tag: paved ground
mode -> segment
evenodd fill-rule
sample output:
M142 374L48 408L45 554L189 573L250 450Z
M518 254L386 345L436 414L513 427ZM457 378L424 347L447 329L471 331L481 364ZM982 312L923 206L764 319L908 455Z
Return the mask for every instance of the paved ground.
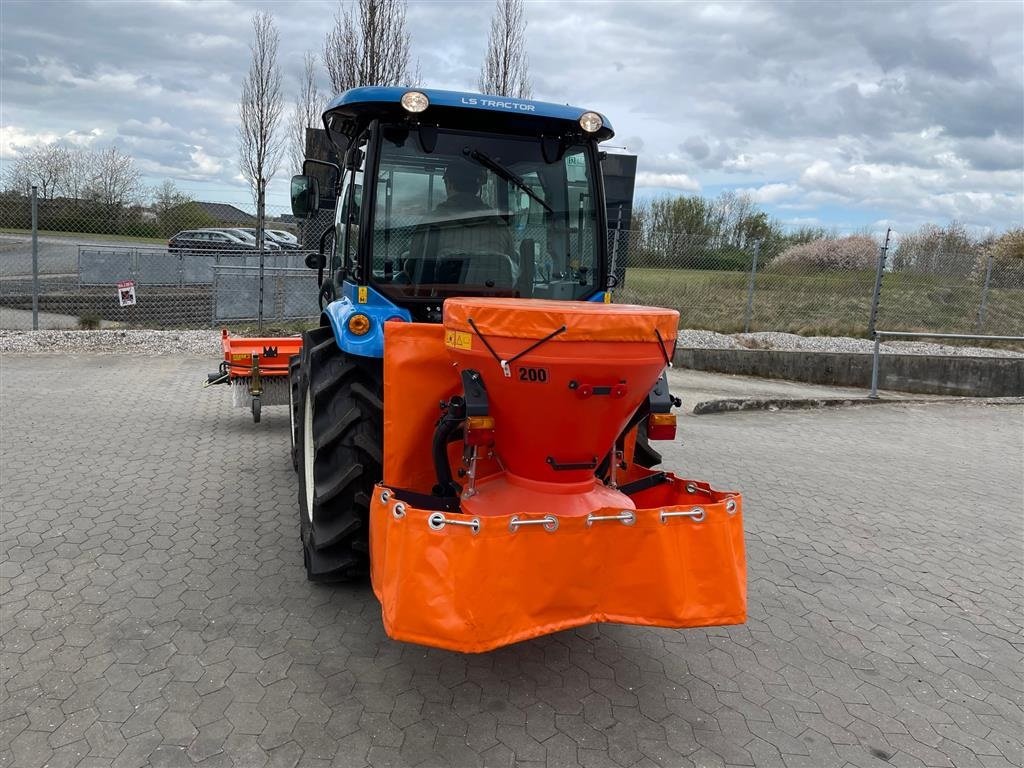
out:
M382 634L377 605L368 588L317 588L303 581L284 410L267 410L260 426L229 406L230 393L199 389L209 361L171 357L139 359L82 355L2 358L2 536L0 554L0 764L22 766L238 766L485 765L686 766L1021 766L1024 727L1022 541L1024 408L937 404L687 418L681 447L669 451L668 467L746 492L751 620L743 627L680 631L604 626L566 632L475 657L392 643Z

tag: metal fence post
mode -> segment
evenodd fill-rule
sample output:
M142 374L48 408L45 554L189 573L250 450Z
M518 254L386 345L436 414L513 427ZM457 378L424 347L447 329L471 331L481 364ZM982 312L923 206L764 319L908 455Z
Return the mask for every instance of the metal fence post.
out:
M265 226L265 180L261 177L258 181L257 217L257 226L256 231L259 261L259 289L258 312L258 332L262 335L264 310L263 306L264 296L264 282L265 250L264 236Z
M38 308L39 302L38 249L38 203L37 186L33 185L31 189L31 219L32 241L32 330L39 330Z
M754 244L751 269L749 278L747 299L744 323L744 332L749 334L752 317L753 304L754 298L756 277L761 241L757 240Z
M878 384L880 356L880 335L874 334L873 362L871 380L871 386L869 394L869 399L878 399Z
M880 293L886 264L887 254L891 232L891 228L888 228L884 242L879 251L876 274L871 303L868 331L868 336L873 337L875 333L880 297Z
M987 297L990 285L993 263L993 255L991 250L988 255L985 277L980 298L978 314L976 326L976 333L981 333L985 322L987 307Z

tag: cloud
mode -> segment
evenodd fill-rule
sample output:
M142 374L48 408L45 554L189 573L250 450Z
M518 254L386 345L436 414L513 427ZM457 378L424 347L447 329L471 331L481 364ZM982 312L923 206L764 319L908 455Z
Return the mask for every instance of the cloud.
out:
M698 182L686 174L680 173L660 173L645 171L638 171L636 179L636 187L643 187L675 190L683 192L699 192L701 188Z
M746 190L770 212L859 226L886 219L905 229L925 217L954 217L976 226L1002 228L1021 222L1024 150L1024 7L1019 3L891 2L881 16L876 5L863 3L689 4L636 1L628 3L570 4L528 3L527 46L536 98L579 105L606 113L619 134L612 143L638 153L638 188L713 194L725 189ZM191 180L207 199L250 196L237 178L236 100L249 57L250 15L258 8L271 8L281 32L280 56L288 102L293 98L306 48L318 53L337 0L314 0L298 5L229 0L200 4L184 1L155 4L62 3L59 14L43 3L5 3L0 42L5 127L0 153L5 158L36 141L117 141L130 150L155 184L162 176ZM411 3L407 14L414 58L419 60L425 86L474 90L486 42L492 5L468 0ZM269 187L281 205L287 202L287 180L281 177Z
M87 147L97 143L103 136L103 131L97 127L87 131L72 130L62 135L44 130L40 132L27 130L19 126L11 125L6 125L0 128L0 157L7 159L17 157L39 147L57 143L69 146Z
M7 159L17 157L38 147L53 143L60 137L54 133L27 131L19 126L5 125L0 128L0 157Z
M797 197L801 194L801 188L793 184L779 183L771 183L758 187L741 190L749 195L754 202L761 204L774 204Z
M698 136L689 136L680 147L685 151L696 161L701 161L705 159L709 156L711 150L707 143Z

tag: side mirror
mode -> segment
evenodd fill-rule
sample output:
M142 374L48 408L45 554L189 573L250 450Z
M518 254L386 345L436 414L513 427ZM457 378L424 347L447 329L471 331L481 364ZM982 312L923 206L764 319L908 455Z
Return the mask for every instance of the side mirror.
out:
M300 218L307 218L319 209L319 183L315 177L303 175L292 176L290 189L292 214Z

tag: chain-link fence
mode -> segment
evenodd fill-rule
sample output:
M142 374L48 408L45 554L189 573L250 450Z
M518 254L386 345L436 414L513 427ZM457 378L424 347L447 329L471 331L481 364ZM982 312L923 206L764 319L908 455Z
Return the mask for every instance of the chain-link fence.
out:
M60 328L134 327L155 328L209 328L223 325L248 329L259 317L260 287L260 249L256 242L256 215L240 206L218 203L185 202L162 211L119 207L115 212L88 201L37 200L35 238L33 234L31 198L4 192L0 197L0 329ZM268 206L264 244L263 319L267 329L306 324L318 315L316 273L305 267L306 242L319 240L320 232L306 232L310 225L296 221L285 210Z
M992 248L979 247L975 252L925 254L912 259L900 256L900 251L866 236L826 239L805 243L764 243L755 239L741 244L703 236L629 231L609 236L617 244L617 267L625 271L615 297L620 301L665 306L679 310L683 327L723 332L758 331L786 331L806 335L869 336L873 314L876 327L893 330L974 333L1010 336L1024 331L1024 259L999 259Z
M1024 331L1024 260L981 245L973 251L886 247L866 235L801 243L639 231L609 232L619 281L614 300L676 308L684 327L727 332L768 330L820 335L868 336L872 315L879 329L1017 335ZM32 328L34 297L41 328L122 326L164 328L248 327L257 317L260 304L259 251L255 239L256 215L242 207L218 203L187 202L161 210L134 208L107 209L96 203L62 200L38 200L36 245L37 285L34 291L31 201L26 196L6 193L0 196L0 328ZM268 328L292 328L312 321L318 313L316 273L304 266L305 255L318 247L321 234L330 224L328 213L306 222L297 221L285 210L268 205L264 248L263 319Z

